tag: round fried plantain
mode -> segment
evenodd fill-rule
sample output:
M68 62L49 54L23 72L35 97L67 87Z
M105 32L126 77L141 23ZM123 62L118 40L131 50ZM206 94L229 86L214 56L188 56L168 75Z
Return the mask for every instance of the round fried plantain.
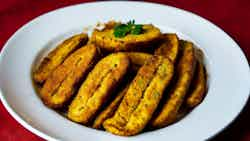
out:
M48 106L52 108L59 108L63 106L65 102L66 102L71 98L73 94L76 90L77 85L83 77L84 77L95 62L97 58L99 53L96 47L92 44L89 44L77 50L73 53L60 65L55 69L45 82L40 92L40 95L44 103Z
M193 80L191 85L192 87L191 93L188 97L187 101L186 102L188 103L186 103L188 107L192 108L196 106L201 103L203 98L204 98L206 89L206 76L203 64L202 63L198 61L198 62L195 73L194 78L194 80Z
M107 101L109 97L121 80L127 71L129 67L130 61L129 63L129 58L123 53L115 53L107 56L98 62L97 64L94 68L88 75L86 79L81 86L76 96L70 105L69 108L67 116L73 121L78 122L84 124L89 124L89 123L94 117L103 104Z
M188 89L189 89L190 83L193 77L193 75L195 68L196 63L195 52L193 45L191 42L183 41L181 41L181 45L183 52L179 62L178 61L177 70L177 81L174 87L172 87L169 93L169 98L164 101L164 104L162 108L156 116L151 120L150 125L151 126L155 128L160 128L172 123L176 120L178 113L179 109L181 106L183 102Z
M49 76L53 70L57 67L73 52L80 47L87 43L88 39L88 38L87 34L82 33L80 34L75 35L64 41L60 44L43 59L41 63L38 67L37 70L34 71L33 76L34 81L38 83L43 83Z
M124 97L123 98L121 103L115 113L114 116L104 121L103 126L106 130L116 135L129 136L137 134L142 131L148 122L151 118L161 98L164 90L169 83L173 75L174 68L172 62L166 58L161 56L154 56L147 60L145 64L140 68L136 76L130 85Z
M161 34L160 30L156 27L150 24L147 24L142 26L143 31L142 34L135 35L133 34L129 34L124 37L119 38L114 36L114 28L106 28L102 30L94 30L91 39L91 41L100 47L102 50L110 52L127 51L135 51L146 50L144 49L148 47L152 47L151 45L157 41L158 41Z

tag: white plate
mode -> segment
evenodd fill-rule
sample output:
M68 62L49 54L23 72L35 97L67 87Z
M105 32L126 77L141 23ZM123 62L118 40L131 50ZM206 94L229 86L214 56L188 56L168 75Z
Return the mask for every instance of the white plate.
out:
M202 18L191 13L172 7L149 3L139 2L99 2L95 3L89 3L72 6L53 11L36 18L21 28L9 39L1 53L0 64L0 73L1 99L5 107L16 120L29 130L45 139L50 140L56 139L63 140L72 140L76 141L85 140L91 141L98 140L107 140L111 141L116 140L135 140L140 141L155 140L159 141L168 140L193 140L191 141L209 139L223 129L235 119L244 106L249 96L250 88L250 75L249 66L245 56L238 45L224 32L213 24ZM94 25L99 21L107 21L111 19L126 21L134 19L139 23L152 23L160 27L163 32L175 32L183 38L191 40L206 53L206 65L209 75L209 89L205 100L186 117L177 123L162 129L145 133L131 137L124 137L116 136L106 132L94 130L72 122L66 119L55 112L45 107L34 91L30 75L32 65L38 57L59 42L74 33L82 31L83 27Z

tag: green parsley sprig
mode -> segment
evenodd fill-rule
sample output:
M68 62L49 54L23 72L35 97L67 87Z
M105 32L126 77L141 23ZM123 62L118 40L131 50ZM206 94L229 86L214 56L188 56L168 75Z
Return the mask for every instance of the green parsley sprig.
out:
M129 22L125 24L121 24L117 25L114 29L114 33L113 33L115 37L120 38L124 37L128 34L130 34L137 35L142 34L143 30L142 25L140 24L135 24L135 20L130 20Z

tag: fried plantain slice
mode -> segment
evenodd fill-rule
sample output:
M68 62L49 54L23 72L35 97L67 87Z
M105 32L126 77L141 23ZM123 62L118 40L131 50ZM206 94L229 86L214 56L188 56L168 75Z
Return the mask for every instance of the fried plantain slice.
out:
M79 122L83 124L89 124L89 122L93 119L97 112L101 107L108 99L108 98L114 90L125 74L126 73L130 63L128 57L123 53L115 53L109 55L98 62L97 64L87 77L85 81L83 83L78 92L78 93L70 105L69 108L68 115L67 113L68 118L72 120L72 121Z
M194 78L195 79L191 82L191 86L193 86L192 91L191 89L191 94L189 95L187 100L186 103L187 101L187 106L191 108L195 107L196 106L201 103L201 102L205 95L206 87L206 76L203 64L202 63L198 61L198 62L195 73Z
M174 64L176 61L176 59L178 55L179 49L179 40L176 34L163 34L162 36L162 40L163 40L159 47L156 49L154 54L159 55L161 55L169 58Z
M130 34L129 34L124 37L120 38L113 36L114 28L106 28L100 31L101 30L94 30L92 35L91 40L93 42L101 48L102 50L110 52L125 51L131 51L146 50L143 48L148 47L150 47L151 44L158 40L161 35L161 34L160 30L156 27L150 24L142 25L143 33L138 35Z
M148 59L152 57L154 55L148 54L150 53L136 52L128 52L126 53L129 58L131 62L131 67L133 71L138 71L141 66L143 66L143 65L146 61Z
M148 122L151 118L161 98L164 90L169 83L173 75L174 71L173 63L165 57L159 56L154 56L147 60L145 64L140 68L136 76L130 85L121 103L115 113L114 116L104 121L103 126L106 130L114 134L125 136L129 136L137 134L142 131Z
M195 52L193 45L191 42L183 41L181 41L181 45L183 52L179 62L178 61L177 70L177 81L174 87L172 87L169 94L169 98L165 101L163 106L160 110L158 114L151 120L150 125L151 126L155 128L158 128L163 127L174 122L175 120L180 107L182 105L183 101L188 89L189 89L190 83L193 77L193 75L195 68L196 63Z
M93 126L91 127L98 129L100 129L101 128L104 121L108 118L112 117L119 105L123 97L127 91L128 90L128 86L126 87L120 92L118 94L112 102L98 115L94 121Z
M71 97L76 90L76 86L79 82L87 73L94 63L97 58L98 54L97 48L93 44L89 44L77 50L73 53L60 65L54 70L48 79L47 79L40 92L40 95L44 103L48 106L52 108L59 108L63 106L65 102L67 102Z
M83 45L87 43L88 39L88 38L87 34L82 33L80 34L75 35L64 41L60 44L52 51L48 54L48 56L43 59L41 63L38 67L37 70L34 71L33 76L34 81L38 83L43 83L49 76L53 70L61 64L70 54Z

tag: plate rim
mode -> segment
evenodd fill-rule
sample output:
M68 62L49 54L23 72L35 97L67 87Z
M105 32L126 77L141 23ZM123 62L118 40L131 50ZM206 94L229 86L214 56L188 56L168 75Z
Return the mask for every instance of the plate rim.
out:
M71 8L76 6L85 5L99 5L103 3L107 4L107 3L111 4L124 3L130 3L137 4L135 3L142 4L148 4L154 6L163 7L167 7L180 12L191 15L197 18L198 18L212 26L217 30L225 34L228 38L233 43L239 48L243 55L243 60L245 60L250 68L250 65L248 60L243 49L241 48L233 38L218 26L209 20L190 11L189 11L179 8L165 4L157 3L153 2L139 1L123 1L117 0L119 1L99 1L85 2L71 5L55 9L51 11L47 12L35 17L32 19L28 21L15 31L8 40L4 44L0 53L0 64L2 61L3 55L6 54L7 47L10 42L15 38L17 34L26 28L31 24L35 22L41 18L41 17L46 16L52 13ZM5 98L5 97L2 91L2 89L0 86L0 99L3 104L3 105L11 116L20 124L32 133L46 140L59 140L47 134L34 127L28 123L28 122L21 118L21 116L17 114L17 113L9 104ZM221 132L231 125L237 118L241 113L246 105L249 99L250 95L250 86L249 88L249 92L248 96L238 111L238 112L235 117L231 120L223 127L219 130L210 135L211 136L207 138L208 140L214 137ZM249 68L249 72L250 74L250 70Z

